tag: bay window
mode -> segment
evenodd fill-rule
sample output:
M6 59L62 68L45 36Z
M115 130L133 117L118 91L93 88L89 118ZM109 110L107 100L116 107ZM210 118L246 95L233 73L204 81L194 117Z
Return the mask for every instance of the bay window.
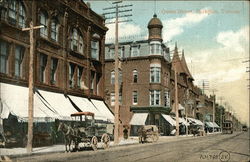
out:
M154 65L150 67L150 83L160 83L161 81L161 67L159 66L154 66Z
M154 41L150 42L150 55L161 55L161 43L157 41Z
M155 106L160 105L160 96L161 92L158 90L153 90L151 91L150 92L150 104L151 106Z

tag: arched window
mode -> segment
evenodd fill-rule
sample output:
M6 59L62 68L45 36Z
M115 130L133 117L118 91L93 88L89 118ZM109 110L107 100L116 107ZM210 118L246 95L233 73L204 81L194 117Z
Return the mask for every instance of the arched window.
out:
M58 40L58 34L59 26L58 28L59 24L58 26L58 20L56 18L52 18L51 23L51 39L57 42Z
M46 13L42 12L41 14L40 12L40 25L42 25L45 27L41 28L40 29L40 36L47 38L48 36L48 15Z
M78 30L74 28L72 31L71 36L71 44L70 42L71 46L71 50L81 53L83 53L83 38Z
M26 27L25 26L25 10L23 5L21 1L13 0L8 0L8 19L9 23L11 23L13 25L17 25L22 28ZM7 11L3 8L2 14L6 14L3 12Z
M138 74L137 70L133 70L133 83L137 83L138 81Z

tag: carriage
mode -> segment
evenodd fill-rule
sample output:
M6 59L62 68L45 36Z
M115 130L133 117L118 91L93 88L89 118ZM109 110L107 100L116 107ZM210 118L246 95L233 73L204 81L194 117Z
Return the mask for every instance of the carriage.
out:
M59 124L58 130L60 130L64 132L65 136L66 144L65 142L66 150L67 152L67 143L69 146L69 151L78 150L80 150L84 148L92 148L94 151L98 149L97 148L98 141L101 141L102 143L103 148L105 149L109 148L110 140L110 135L112 135L113 130L113 126L112 124L104 123L95 123L94 114L95 113L89 112L77 112L70 115L75 119L70 123L74 126L73 127L69 126L66 126L66 124L62 123ZM67 127L68 128L64 131L62 130Z
M139 143L152 142L156 142L159 138L159 133L158 129L156 125L143 125L145 126L141 126L138 130Z

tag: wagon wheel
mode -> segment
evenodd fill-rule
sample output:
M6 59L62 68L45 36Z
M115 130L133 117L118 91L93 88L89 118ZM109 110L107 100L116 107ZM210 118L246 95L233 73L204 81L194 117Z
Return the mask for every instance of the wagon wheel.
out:
M94 151L96 151L97 150L97 146L98 140L96 136L93 136L91 140L91 146Z
M109 148L110 140L110 138L108 134L106 133L104 133L101 138L101 142L103 143L103 148L105 149Z

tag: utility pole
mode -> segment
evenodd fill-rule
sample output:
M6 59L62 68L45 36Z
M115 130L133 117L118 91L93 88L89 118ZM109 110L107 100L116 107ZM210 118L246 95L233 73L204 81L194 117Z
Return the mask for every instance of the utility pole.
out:
M212 91L213 95L213 132L214 134L214 130L215 116L215 103L216 105L215 101L216 103L215 91L218 91L215 89L210 90Z
M221 109L220 110L220 122L221 132L222 130L222 117L223 119L222 110L222 100L223 100L225 99L221 96L219 97Z
M187 110L188 106L189 94L189 89L187 88L186 92L186 96L185 107L185 111L186 123L188 123L187 120ZM188 135L188 127L186 124L186 135Z
M119 21L119 18L123 17L127 17L132 16L131 14L127 15L119 15L119 13L124 13L132 11L132 9L123 10L119 10L119 8L131 7L133 5L119 5L117 4L122 3L122 1L118 1L111 3L116 5L113 7L105 8L102 10L107 10L114 9L116 10L112 12L108 12L103 14L104 16L110 14L115 14L115 17L111 17L105 19L113 19L115 18L115 22L110 22L105 24L111 24L115 23L115 111L115 122L114 139L114 143L117 144L119 143L119 104L119 65L119 59L118 52L119 48L118 35L118 23L124 22L128 22L132 20L129 20Z
M175 73L175 106L176 120L176 136L179 136L179 114L178 109L179 111L179 106L178 101L179 103L178 98L178 92L177 77L177 70L175 65L175 71L174 69Z
M31 153L32 151L33 132L33 115L34 109L33 111L34 99L34 95L33 91L34 87L34 80L33 69L34 51L34 39L33 30L35 29L39 29L44 27L43 25L39 26L33 26L33 22L31 20L30 25L30 27L28 28L23 28L22 31L28 31L29 29L30 37L30 50L29 67L29 91L28 108L28 134L27 149L27 153Z

